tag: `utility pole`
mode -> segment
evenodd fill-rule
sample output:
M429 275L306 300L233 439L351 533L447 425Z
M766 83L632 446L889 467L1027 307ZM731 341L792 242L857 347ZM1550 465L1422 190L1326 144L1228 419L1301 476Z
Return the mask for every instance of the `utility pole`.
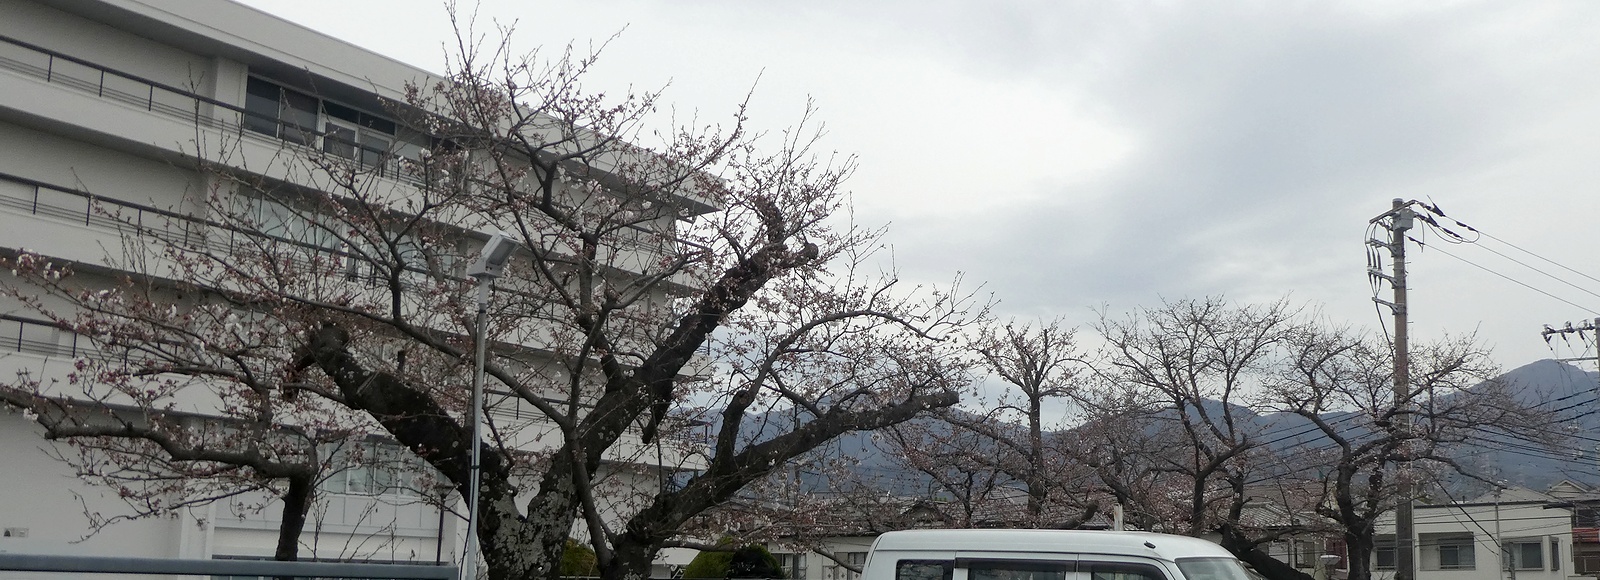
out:
M1386 276L1376 267L1369 269L1369 274L1389 281L1393 289L1393 303L1373 297L1374 301L1390 307L1394 322L1394 381L1393 392L1396 414L1393 426L1402 437L1408 437L1412 419L1410 402L1406 267L1405 257L1406 232L1413 227L1415 213L1404 200L1397 198L1392 201L1392 209L1372 219L1369 223L1378 224L1389 230L1388 243L1369 239L1370 245L1389 249L1392 261L1392 274ZM1416 561L1414 522L1412 501L1415 494L1413 484L1401 473L1397 473L1399 500L1396 509L1396 569L1395 580L1415 580Z
M1589 331L1595 339L1595 350L1592 358L1597 365L1597 381L1600 381L1600 318L1595 318L1575 327L1569 320L1563 328L1554 328L1547 324L1540 333L1548 345L1553 335L1561 335L1565 342L1566 335L1576 333L1585 341L1585 348L1587 348L1587 338L1584 333ZM1561 358L1555 359L1561 362L1589 361L1591 357L1576 357L1572 358ZM1600 459L1600 446L1596 446L1596 457ZM1600 394L1600 384L1596 385L1596 394Z
M1580 357L1556 359L1562 362L1587 361L1592 359L1600 366L1600 318L1595 318L1590 321L1586 321L1580 326L1573 326L1572 322L1567 322L1563 328L1554 328L1547 324L1540 333L1548 345L1551 335L1562 335L1565 341L1565 335L1576 333L1583 339L1585 331L1595 333L1596 349L1594 357Z

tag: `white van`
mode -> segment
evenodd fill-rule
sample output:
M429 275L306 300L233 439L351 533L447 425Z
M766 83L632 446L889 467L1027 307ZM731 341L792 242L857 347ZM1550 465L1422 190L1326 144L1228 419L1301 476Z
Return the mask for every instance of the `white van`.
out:
M950 530L914 530L889 532L877 537L870 551L860 580L1249 580L1241 563L1227 551L1211 542L1191 537L1141 532L1065 530L954 529Z

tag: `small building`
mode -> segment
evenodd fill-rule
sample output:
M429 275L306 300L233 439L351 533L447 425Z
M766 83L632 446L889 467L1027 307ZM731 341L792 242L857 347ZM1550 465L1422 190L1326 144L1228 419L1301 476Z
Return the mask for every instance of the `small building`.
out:
M1573 504L1549 494L1514 486L1465 501L1414 506L1416 580L1494 580L1514 578L1518 580L1559 580L1585 573L1577 569L1573 558L1574 518ZM1394 578L1397 561L1394 517L1389 514L1377 524L1377 548L1374 554L1373 568L1375 578Z

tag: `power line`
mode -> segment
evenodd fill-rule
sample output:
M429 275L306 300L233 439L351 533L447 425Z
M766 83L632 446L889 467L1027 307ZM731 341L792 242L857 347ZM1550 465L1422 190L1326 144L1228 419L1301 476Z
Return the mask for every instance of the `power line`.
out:
M1507 280L1543 295L1592 314L1600 315L1600 312L1559 297L1514 278L1441 249L1437 246L1433 246L1434 250L1467 264ZM1422 243L1414 238L1408 238L1422 246Z
M1418 203L1422 207L1440 218L1449 219L1457 225L1480 236L1491 239L1545 262L1592 281L1600 284L1600 279L1589 275L1508 241L1483 231L1454 218L1450 218L1436 205L1425 203ZM1476 240L1469 240L1438 224L1435 220L1425 217L1421 220L1447 234L1447 239L1452 238L1458 241L1452 243L1476 243ZM1511 259L1520 264L1519 260ZM1556 278L1546 273L1545 275Z

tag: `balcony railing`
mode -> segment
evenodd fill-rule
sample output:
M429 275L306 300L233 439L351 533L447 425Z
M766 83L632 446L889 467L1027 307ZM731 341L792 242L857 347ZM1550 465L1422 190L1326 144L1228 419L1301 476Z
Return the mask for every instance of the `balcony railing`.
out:
M277 145L302 148L309 152L315 151L315 141L305 144L282 140L249 129L247 120L278 126L277 134L315 135L352 151L350 162L356 163L378 175L421 187L428 184L429 170L403 167L409 162L385 150L380 150L256 112L184 89L125 72L0 34L0 67L55 84L211 129L271 141ZM669 237L659 238L650 228L627 224L624 234L612 236L609 242L615 249L655 253L669 248L678 242ZM86 225L91 225L96 218L87 208L83 214Z
M336 143L338 149L350 151L349 160L381 175L420 186L425 184L425 175L402 170L402 160L392 155L390 151L372 148L335 135L326 134L314 127L305 127L184 89L106 66L0 34L0 67L74 90L193 124L199 127L272 141L276 144L310 147L319 138ZM289 134L315 136L309 143L301 144L281 140L249 129L247 123L277 127L275 135Z
M349 252L182 214L177 212L56 186L14 175L0 172L0 183L9 182L23 185L27 192L20 196L0 194L0 206L31 215L53 218L122 235L152 236L172 245L225 256L252 247L274 246L283 247L296 266L307 267L320 260L324 267L335 266L346 273L346 278L376 283L380 280L362 272L366 267L359 258ZM409 267L401 282L407 290L421 289L427 272L421 268Z
M6 314L0 314L0 349L12 352L34 354L50 357L76 357L102 358L103 354L87 339L80 341L80 335L49 321Z

